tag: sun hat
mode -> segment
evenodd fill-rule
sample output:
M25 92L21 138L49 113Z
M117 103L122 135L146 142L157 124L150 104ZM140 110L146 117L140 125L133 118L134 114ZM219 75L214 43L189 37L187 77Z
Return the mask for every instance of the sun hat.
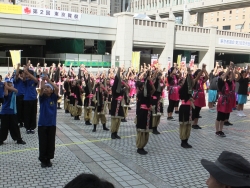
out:
M250 186L250 163L245 159L241 156L235 153L227 151L223 151L215 162L207 161L209 160L203 159L202 158L201 163L206 170L219 182L222 184L229 186L237 187L241 187Z

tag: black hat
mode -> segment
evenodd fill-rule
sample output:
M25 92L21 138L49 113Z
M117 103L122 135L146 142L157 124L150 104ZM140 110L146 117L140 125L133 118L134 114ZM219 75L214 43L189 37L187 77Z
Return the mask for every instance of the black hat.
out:
M215 162L211 162L202 158L201 163L206 170L219 182L222 184L229 186L237 187L241 187L250 186L250 163L240 155L231 152L225 151L223 151L219 157Z

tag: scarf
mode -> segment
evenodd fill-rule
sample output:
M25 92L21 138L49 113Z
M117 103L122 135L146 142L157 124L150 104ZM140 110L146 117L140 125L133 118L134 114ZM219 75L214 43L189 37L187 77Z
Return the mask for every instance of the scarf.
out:
M14 92L12 92L11 101L10 105L10 109L14 109L14 114L18 113L17 112L16 103L16 93Z
M121 80L120 75L120 71L118 68L118 71L116 75L116 76L118 80L116 91L118 93L120 93L121 89Z

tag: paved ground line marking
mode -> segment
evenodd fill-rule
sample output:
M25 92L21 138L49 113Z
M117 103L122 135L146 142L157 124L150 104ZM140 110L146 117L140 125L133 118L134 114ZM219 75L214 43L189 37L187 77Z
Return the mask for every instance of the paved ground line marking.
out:
M91 140L80 142L74 142L66 144L56 144L56 147L70 146L75 145L79 145L89 143L93 143L97 142L106 141L113 140L110 138L102 138L104 139ZM26 152L27 151L37 150L40 148L26 148L28 149L16 150L12 150L4 152L0 152L0 155L2 155L16 153ZM163 131L160 133L176 132L180 130L178 129L172 129L174 130L169 130ZM249 122L250 120L243 120L241 121L232 122L234 123ZM129 138L137 136L135 135L132 135L128 136L123 136L120 138ZM209 124L211 125L206 125L200 127L210 127L215 125L213 124Z

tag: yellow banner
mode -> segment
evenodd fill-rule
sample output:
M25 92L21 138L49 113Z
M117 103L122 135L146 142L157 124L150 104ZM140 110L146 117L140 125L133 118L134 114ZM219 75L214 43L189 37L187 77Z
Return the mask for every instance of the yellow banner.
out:
M140 61L140 52L133 52L132 55L132 66L134 69L134 70L138 72L139 71Z
M178 55L177 59L177 63L178 67L180 67L181 59L182 55Z
M16 68L18 63L22 63L20 62L21 60L21 51L19 50L10 50L11 57L12 59L13 67Z
M0 2L0 13L13 14L22 14L22 6L18 5L2 4Z

